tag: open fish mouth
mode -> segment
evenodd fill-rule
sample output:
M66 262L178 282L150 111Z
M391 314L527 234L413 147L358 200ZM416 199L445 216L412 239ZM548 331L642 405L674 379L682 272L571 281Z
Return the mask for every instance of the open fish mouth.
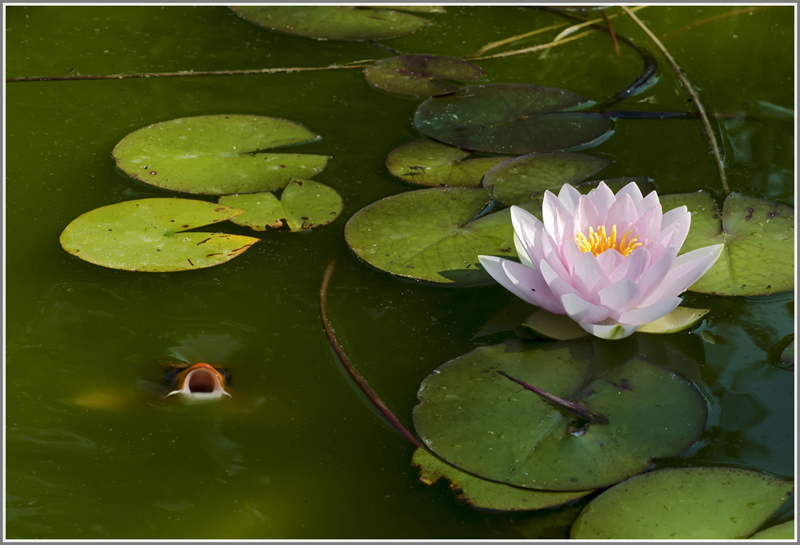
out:
M175 395L188 402L198 402L218 400L225 396L232 397L225 389L227 381L225 375L216 368L206 363L198 363L187 368L179 373L175 378L175 385L179 388L170 392L164 397Z

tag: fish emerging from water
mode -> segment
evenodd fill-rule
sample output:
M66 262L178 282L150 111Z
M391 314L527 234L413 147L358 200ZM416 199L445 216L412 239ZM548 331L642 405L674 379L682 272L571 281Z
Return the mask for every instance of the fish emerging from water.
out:
M192 365L175 363L169 367L164 376L171 381L172 387L176 389L167 393L164 397L178 395L183 401L193 403L215 401L225 396L232 397L226 390L230 378L230 374L227 369L210 365L206 363L199 363Z

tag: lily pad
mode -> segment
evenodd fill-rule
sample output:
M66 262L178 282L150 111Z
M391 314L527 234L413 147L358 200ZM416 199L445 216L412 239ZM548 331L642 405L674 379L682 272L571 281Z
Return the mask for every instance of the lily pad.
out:
M258 25L273 30L323 40L338 40L351 41L378 40L396 37L412 33L431 24L430 20L400 11L378 7L358 6L317 6L298 5L294 6L232 6L231 9L241 17ZM417 10L412 9L408 11L420 11L435 12L435 9Z
M662 469L632 478L609 489L589 503L573 525L570 537L574 539L702 539L724 540L744 538L755 532L774 511L786 500L793 490L794 483L758 472L725 467L695 467Z
M211 115L176 119L151 125L134 131L121 140L112 151L118 168L133 178L164 189L195 194L219 195L271 191L283 188L292 177L311 178L326 168L329 156L290 153L266 153L262 150L316 140L319 136L297 123L285 119L247 115Z
M697 309L679 306L667 315L657 320L644 325L638 328L637 332L660 334L668 334L683 331L695 325L707 315L709 311L708 309Z
M544 491L521 488L486 480L464 472L436 457L423 447L419 447L413 455L412 464L421 470L420 480L424 483L430 485L443 478L451 482L450 488L459 491L458 499L475 508L500 511L526 511L553 508L586 496L595 491L558 492Z
M483 176L491 168L505 161L509 157L488 157L470 158L473 154L469 151L428 139L419 139L400 146L388 154L385 165L393 175L405 181L415 184L427 186L470 187L479 187Z
M516 256L509 209L478 217L491 201L491 191L481 188L463 188L455 187L422 189L384 198L360 210L350 218L345 228L345 240L357 256L376 268L401 276L438 283L480 284L492 282L492 278L480 266L477 255L489 255ZM533 213L538 203L530 203L527 209Z
M795 351L794 340L781 352L780 359L781 367L785 369L793 370L795 361Z
M522 84L487 84L464 87L452 94L441 97L431 97L420 105L414 117L415 127L424 135L446 143L467 149L497 153L522 154L536 152L558 151L582 146L599 139L610 131L610 121L605 115L597 113L566 111L589 105L590 100L566 90Z
M145 272L169 272L198 269L219 265L241 254L260 239L236 235L184 231L230 219L243 211L218 204L186 199L154 198L129 201L99 208L86 213L71 222L61 234L60 243L66 251L88 262L114 269Z
M494 186L494 198L502 204L508 206L526 201L537 194L556 187L560 188L564 183L574 184L581 182L603 170L610 164L610 160L579 153L534 153L510 159L499 164L486 173L482 183L484 187Z
M791 540L795 539L795 520L791 520L780 524L779 524L758 532L749 538L752 539L766 539L775 540L780 539Z
M220 204L244 210L245 213L232 219L234 223L259 231L264 231L268 228L285 228L291 231L300 231L331 223L338 217L343 208L342 198L333 188L317 182L293 178L283 191L280 201L272 192L224 196L219 199Z
M714 266L689 289L694 292L722 295L750 296L777 293L794 289L794 211L792 207L778 203L733 193L725 200L721 217L714 201L707 192L663 196L660 198L664 212L684 204L692 214L691 228L681 253L686 253L694 249L724 242L724 249Z
M573 320L566 315L561 315L552 313L542 308L538 308L525 319L520 326L522 332L534 339L555 340L562 340L560 341L579 339L588 336L588 333Z
M395 93L413 96L436 96L455 92L459 87L444 80L454 80L463 81L480 79L485 75L482 69L474 64L458 58L435 55L403 55L380 60L365 69L365 77L370 84L378 88Z
M441 458L462 470L487 479L522 487L550 490L584 490L608 486L646 470L654 458L677 455L690 446L702 435L707 417L706 403L698 390L686 378L636 358L622 364L587 384L591 364L589 356L579 352L586 343L571 343L569 349L553 343L510 343L478 348L441 366L424 380L418 393L420 404L414 408L414 424L425 445ZM607 423L589 422L519 385L517 379L607 418Z

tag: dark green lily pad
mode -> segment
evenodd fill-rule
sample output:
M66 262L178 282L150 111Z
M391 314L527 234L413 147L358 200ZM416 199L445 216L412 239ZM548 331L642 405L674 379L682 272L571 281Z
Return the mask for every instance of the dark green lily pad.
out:
M555 314L541 308L537 308L519 326L521 331L525 336L533 339L554 340L559 340L563 341L583 338L590 335L574 321L566 315Z
M410 183L427 186L470 187L479 187L483 176L491 168L505 161L509 157L483 157L470 159L473 153L429 139L419 139L400 146L388 154L385 165L393 175Z
M263 153L268 149L315 140L318 136L301 125L285 119L246 115L211 115L176 119L151 125L130 133L118 143L112 152L118 167L133 178L164 189L195 194L219 195L271 191L284 187L292 177L311 178L325 169L330 156L289 153Z
M595 491L558 492L544 491L521 488L486 480L464 472L436 457L423 447L419 447L413 455L412 464L421 470L420 480L424 483L430 485L443 478L451 482L450 488L459 492L458 499L475 508L499 511L526 511L553 508L586 496Z
M464 87L447 96L429 98L419 106L414 119L415 127L425 136L466 149L497 153L521 154L564 150L584 145L599 139L610 131L610 120L603 114L569 111L590 104L590 100L566 90L522 84L488 84Z
M794 340L780 353L780 363L781 368L792 370L794 369L795 359L795 349Z
M733 193L725 200L721 217L714 201L707 192L661 196L661 201L664 212L684 204L692 214L691 230L680 253L685 253L694 249L724 242L725 247L715 265L691 287L691 291L721 295L751 296L778 293L794 289L794 211L792 207L774 202Z
M243 211L218 204L186 199L155 198L129 201L99 208L86 213L71 222L61 234L60 243L66 251L88 262L114 269L145 272L169 272L198 269L219 265L241 254L260 239L236 235L184 231L230 219Z
M230 8L241 17L258 25L273 30L323 40L340 40L351 41L378 40L396 37L412 33L431 24L430 20L400 11L378 7L358 6L234 6ZM412 10L434 12L437 10Z
M762 539L779 540L777 539L791 540L795 539L795 521L793 519L758 532L748 539Z
M257 231L264 231L268 228L284 228L290 231L301 231L328 224L335 220L340 214L343 208L342 198L333 188L317 182L295 178L291 180L283 191L280 201L273 193L263 193L225 196L218 199L221 204L244 210L245 213L232 219L234 223L245 226Z
M573 185L583 181L604 169L610 164L610 160L579 153L534 153L506 160L487 172L482 183L484 187L494 186L494 199L507 206L527 201L537 194L552 188L560 188L565 182Z
M434 55L404 55L384 59L377 62L365 69L365 77L370 84L378 88L395 93L413 96L436 96L450 93L456 91L459 87L445 80L452 80L463 81L481 79L485 74L481 68L467 61L453 57Z
M688 448L702 435L707 417L707 408L703 397L688 380L663 368L635 359L618 366L588 384L590 355L579 352L588 344L572 342L567 349L556 343L510 343L478 348L441 366L424 380L418 394L421 403L414 408L414 424L425 445L441 458L462 470L487 479L522 487L550 490L583 490L608 486L644 471L656 457L673 456ZM608 424L585 421L508 378L514 377L558 397L570 400L608 419Z
M509 208L475 219L491 201L491 191L481 188L463 188L456 187L422 189L384 198L360 210L350 218L345 228L345 240L357 256L376 268L401 276L438 283L476 284L493 282L492 278L480 267L478 255L516 256ZM527 210L535 213L538 203L525 204Z
M702 539L724 540L745 538L754 532L786 501L793 489L794 483L758 472L725 467L695 467L662 469L634 477L611 488L590 502L573 525L570 537L574 539Z

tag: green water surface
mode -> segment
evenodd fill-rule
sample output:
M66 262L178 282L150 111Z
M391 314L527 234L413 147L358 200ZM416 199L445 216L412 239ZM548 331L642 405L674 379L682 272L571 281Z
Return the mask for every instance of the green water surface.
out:
M479 539L564 536L579 508L512 516L480 512L457 503L445 485L424 486L410 463L414 448L377 416L341 369L321 327L317 294L326 264L339 255L329 291L329 314L343 347L370 384L408 427L421 380L442 363L493 339L473 338L483 325L515 299L501 287L443 288L399 280L359 262L346 248L343 232L347 218L374 201L412 188L387 172L383 160L393 148L419 137L410 120L422 99L396 96L370 87L360 69L254 75L8 83L6 89L6 353L7 537L29 539L290 539ZM215 268L170 274L143 274L106 269L74 258L59 247L58 236L71 220L94 208L132 199L175 195L134 181L115 169L110 150L128 133L146 125L179 117L228 113L273 116L300 122L323 137L295 151L332 155L329 167L316 178L342 194L345 210L335 223L301 234L251 231L226 223L219 229L262 239L237 259ZM7 77L227 70L330 65L392 56L371 43L325 42L270 32L245 21L225 7L13 6L6 8ZM793 7L767 7L732 15L744 7L649 7L638 14L661 37L698 89L721 139L730 189L794 206ZM712 309L698 330L672 335L674 352L647 354L656 362L682 353L699 362L699 386L709 403L709 423L703 439L679 458L656 461L656 466L726 465L794 477L794 372L780 367L778 356L794 331L794 292L740 299L687 293L686 306ZM697 119L645 120L619 119L611 138L585 152L614 160L602 177L649 175L661 194L708 190L721 203L724 195L702 126ZM598 33L548 51L478 62L491 83L514 82L565 88L600 102L630 84L643 68L639 55L624 44L618 59L607 34ZM447 13L428 15L436 24L414 34L381 42L398 52L467 56L487 43L565 21L555 13L512 7L447 7ZM168 357L227 366L233 373L232 399L206 406L184 406L151 391L161 381L159 361ZM659 53L659 81L615 109L691 112L684 90ZM644 33L627 18L615 18L614 29L653 50ZM638 350L631 340L602 343L611 354ZM551 41L557 31L520 41L517 49ZM786 506L774 520L788 520L792 506Z

